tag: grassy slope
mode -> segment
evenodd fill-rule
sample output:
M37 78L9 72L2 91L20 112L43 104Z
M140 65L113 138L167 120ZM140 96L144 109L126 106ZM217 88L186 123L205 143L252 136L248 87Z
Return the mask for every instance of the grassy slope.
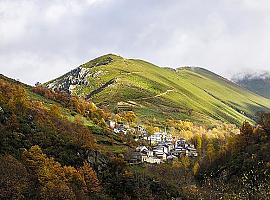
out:
M220 120L231 123L240 124L245 120L252 121L251 119L257 111L270 110L270 100L264 98L242 89L234 84L211 72L200 68L181 68L177 70L166 68L161 68L145 61L132 59L125 59L121 57L109 54L98 58L81 66L88 69L92 72L100 75L89 78L90 86L86 87L78 85L74 93L84 96L103 85L112 79L116 80L116 82L92 97L93 101L100 104L109 105L112 109L115 108L118 102L126 102L131 101L137 105L132 109L142 117L146 119L152 118L165 119L171 117L191 120L197 122L209 124L216 120ZM104 65L97 64L109 57L114 60Z
M32 86L27 85L9 78L4 76L0 74L0 79L3 79L8 81L14 84L17 84L23 87L27 91L28 97L31 101L37 101L42 102L45 107L49 109L52 105L56 105L60 108L61 112L61 116L62 115L70 121L73 122L75 119L74 113L78 116L80 116L83 121L85 126L89 127L92 131L94 137L99 145L99 148L105 152L119 153L124 152L128 149L127 145L123 144L122 140L116 135L114 134L104 134L102 130L100 134L99 131L93 131L97 129L102 129L96 125L93 121L89 119L84 117L78 113L62 106L61 104L55 101L46 98L33 92L32 91Z

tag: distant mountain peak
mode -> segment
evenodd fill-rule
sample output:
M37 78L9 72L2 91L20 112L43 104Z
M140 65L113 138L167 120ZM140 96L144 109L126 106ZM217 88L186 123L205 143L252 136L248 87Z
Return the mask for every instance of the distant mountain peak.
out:
M263 70L265 71L248 72L241 72L236 74L231 78L233 82L237 82L243 80L251 80L260 79L264 80L266 79L270 79L270 71Z
M267 98L270 98L270 71L259 71L257 72L239 73L233 76L232 79L233 82L251 91L263 96Z

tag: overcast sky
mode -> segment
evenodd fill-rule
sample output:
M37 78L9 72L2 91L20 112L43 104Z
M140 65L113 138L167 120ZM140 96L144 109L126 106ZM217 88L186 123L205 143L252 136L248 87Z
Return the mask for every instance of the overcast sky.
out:
M270 0L264 0L76 0L52 0L48 1L38 0L0 0L0 73L20 80L29 84L33 84L38 81L44 82L61 75L85 62L104 54L111 53L119 54L128 58L140 58L161 66L175 67L184 66L201 66L227 77L236 72L249 70L270 70Z

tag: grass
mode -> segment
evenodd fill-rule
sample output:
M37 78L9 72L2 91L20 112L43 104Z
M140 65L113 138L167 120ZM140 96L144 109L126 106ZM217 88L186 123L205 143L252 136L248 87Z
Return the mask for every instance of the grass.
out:
M270 100L243 89L223 78L209 71L199 68L181 68L174 70L166 68L162 68L141 60L130 59L126 59L110 54L98 58L81 66L89 69L91 74L95 74L99 73L100 75L96 77L90 76L88 81L92 84L88 87L79 86L75 89L75 93L83 96L98 88L109 80L113 79L118 80L113 85L106 88L99 93L92 97L92 100L99 104L108 105L112 109L121 101L127 102L131 100L142 106L139 108L133 108L136 113L144 119L150 119L154 117L160 120L164 120L171 117L178 119L187 119L199 123L210 124L218 120L239 125L245 120L253 122L255 113L259 111L270 111ZM111 60L107 64L106 60ZM172 90L169 92L165 91Z
M60 109L61 115L67 119L72 122L74 122L75 118L75 116L79 116L82 120L83 124L91 129L91 130L95 128L95 127L100 129L92 120L81 115L80 114L63 107L60 103L54 101L46 98L38 94L32 92L32 88L30 86L26 86L28 87L25 87L27 92L30 99L34 101L38 101L42 102L44 106L48 109L53 105L57 105ZM128 150L128 146L123 143L123 142L118 135L112 133L105 135L102 130L101 132L103 133L99 134L95 133L95 131L93 131L93 135L95 139L99 145L102 151L106 153L107 152L115 153L119 154L120 153L124 153Z

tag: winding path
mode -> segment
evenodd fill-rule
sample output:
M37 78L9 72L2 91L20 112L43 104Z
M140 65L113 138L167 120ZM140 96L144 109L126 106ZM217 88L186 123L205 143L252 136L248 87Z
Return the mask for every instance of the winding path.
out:
M155 98L160 97L166 95L171 92L174 92L176 90L174 89L169 89L164 92L151 97L147 97L135 99L133 99L134 101L137 100L143 100Z

